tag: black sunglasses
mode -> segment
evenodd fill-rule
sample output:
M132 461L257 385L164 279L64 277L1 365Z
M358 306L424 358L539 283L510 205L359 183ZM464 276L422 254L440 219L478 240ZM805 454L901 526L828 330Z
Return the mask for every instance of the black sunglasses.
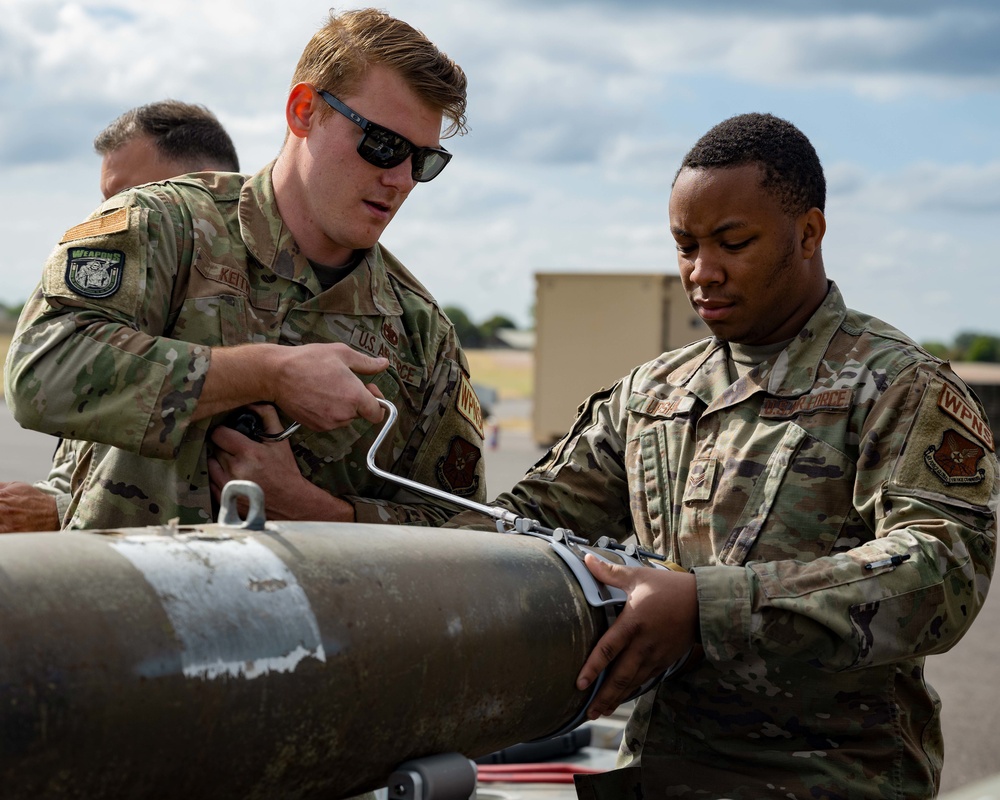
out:
M379 168L388 169L399 165L408 157L412 155L412 178L418 182L428 182L440 174L453 155L443 148L418 147L404 137L361 116L331 94L323 90L318 90L319 94L331 108L343 115L361 128L364 134L357 147L358 154L367 162Z

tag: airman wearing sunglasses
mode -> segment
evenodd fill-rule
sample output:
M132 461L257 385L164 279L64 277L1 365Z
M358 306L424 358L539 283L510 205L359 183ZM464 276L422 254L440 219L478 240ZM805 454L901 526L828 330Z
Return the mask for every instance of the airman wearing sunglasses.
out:
M288 132L278 159L253 176L210 173L150 185L111 197L88 219L67 231L45 265L41 285L22 315L7 365L8 397L14 416L26 427L93 443L73 477L73 501L62 524L71 528L205 522L214 518L213 497L230 477L256 480L265 490L268 517L439 525L451 511L398 492L369 474L364 458L383 418L378 396L392 401L401 412L384 468L461 495L484 500L481 415L453 327L426 289L378 242L383 231L416 184L437 177L452 157L440 144L441 135L464 132L466 79L462 70L413 27L373 9L334 14L309 42L295 71L285 109ZM303 427L282 443L258 443L217 424L229 410L258 402L263 421L273 429L297 420Z

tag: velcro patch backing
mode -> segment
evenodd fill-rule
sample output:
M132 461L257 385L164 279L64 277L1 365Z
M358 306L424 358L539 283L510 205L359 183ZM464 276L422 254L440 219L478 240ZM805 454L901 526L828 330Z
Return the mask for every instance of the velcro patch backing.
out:
M46 298L57 298L72 305L83 305L115 310L131 318L136 314L145 294L147 264L149 256L144 233L147 212L141 208L133 206L120 209L98 220L114 219L101 235L88 235L84 244L78 237L71 245L63 244L57 246L47 259L42 278L42 291Z
M940 380L932 380L923 394L914 422L907 435L906 447L893 472L892 482L903 487L936 493L979 506L988 505L996 476L996 462L990 451L984 448L986 433L975 434L976 421L985 424L971 402L948 383ZM955 415L962 416L964 409L966 419L960 426Z

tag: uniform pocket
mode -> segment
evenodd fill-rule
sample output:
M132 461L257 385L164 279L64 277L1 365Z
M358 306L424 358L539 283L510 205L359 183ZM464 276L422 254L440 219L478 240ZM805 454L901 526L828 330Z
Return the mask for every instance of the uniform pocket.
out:
M739 565L751 561L768 561L788 559L809 561L829 554L852 508L854 466L847 456L824 442L809 435L808 431L793 422L786 422L769 431L775 441L761 471L755 480L744 508L719 554L720 563ZM723 479L721 491L727 490Z
M633 394L628 401L629 412L634 415L637 432L627 449L627 459L631 501L635 520L646 520L654 549L670 559L679 561L678 547L675 533L679 525L678 515L680 508L676 501L675 493L683 493L685 482L679 474L681 466L692 463L692 437L689 429L696 423L692 415L696 399L679 391L665 401L640 394Z
M172 330L167 333L173 338L196 344L211 346L232 346L245 343L253 339L248 328L244 298L235 294L203 297L190 297L184 300L181 310Z

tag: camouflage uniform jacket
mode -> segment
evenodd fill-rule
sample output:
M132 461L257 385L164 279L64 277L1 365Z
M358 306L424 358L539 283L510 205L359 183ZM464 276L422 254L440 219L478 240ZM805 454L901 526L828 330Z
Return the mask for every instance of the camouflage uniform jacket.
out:
M214 347L260 342L294 345L316 342L343 342L366 354L387 356L390 368L370 379L400 411L396 429L380 450L380 467L445 490L482 500L485 492L481 418L454 329L425 288L382 246L371 248L350 274L325 292L279 216L268 167L252 177L210 173L146 186L111 198L87 221L68 231L46 264L40 288L22 313L6 367L7 394L14 416L24 427L95 443L81 458L72 478L74 499L64 524L75 529L162 523L175 517L188 524L211 522L207 435L219 419L191 422ZM371 475L364 460L379 427L358 419L348 427L318 434L301 428L290 440L301 472L315 484L354 503L358 522L439 524L454 512Z
M72 476L76 469L79 451L87 447L87 443L68 440L60 440L56 448L49 474L43 480L33 483L34 487L51 496L55 500L58 517L62 520L66 518L72 501Z
M696 574L704 661L639 699L623 740L619 769L582 787L580 797L843 798L923 798L935 795L943 759L938 696L924 681L924 656L947 650L962 636L985 600L994 565L998 488L993 439L977 401L952 371L888 325L846 308L835 285L826 300L787 348L734 383L729 378L727 349L718 339L703 340L638 367L617 385L588 399L571 430L499 504L588 537L637 535L639 542L688 568Z

